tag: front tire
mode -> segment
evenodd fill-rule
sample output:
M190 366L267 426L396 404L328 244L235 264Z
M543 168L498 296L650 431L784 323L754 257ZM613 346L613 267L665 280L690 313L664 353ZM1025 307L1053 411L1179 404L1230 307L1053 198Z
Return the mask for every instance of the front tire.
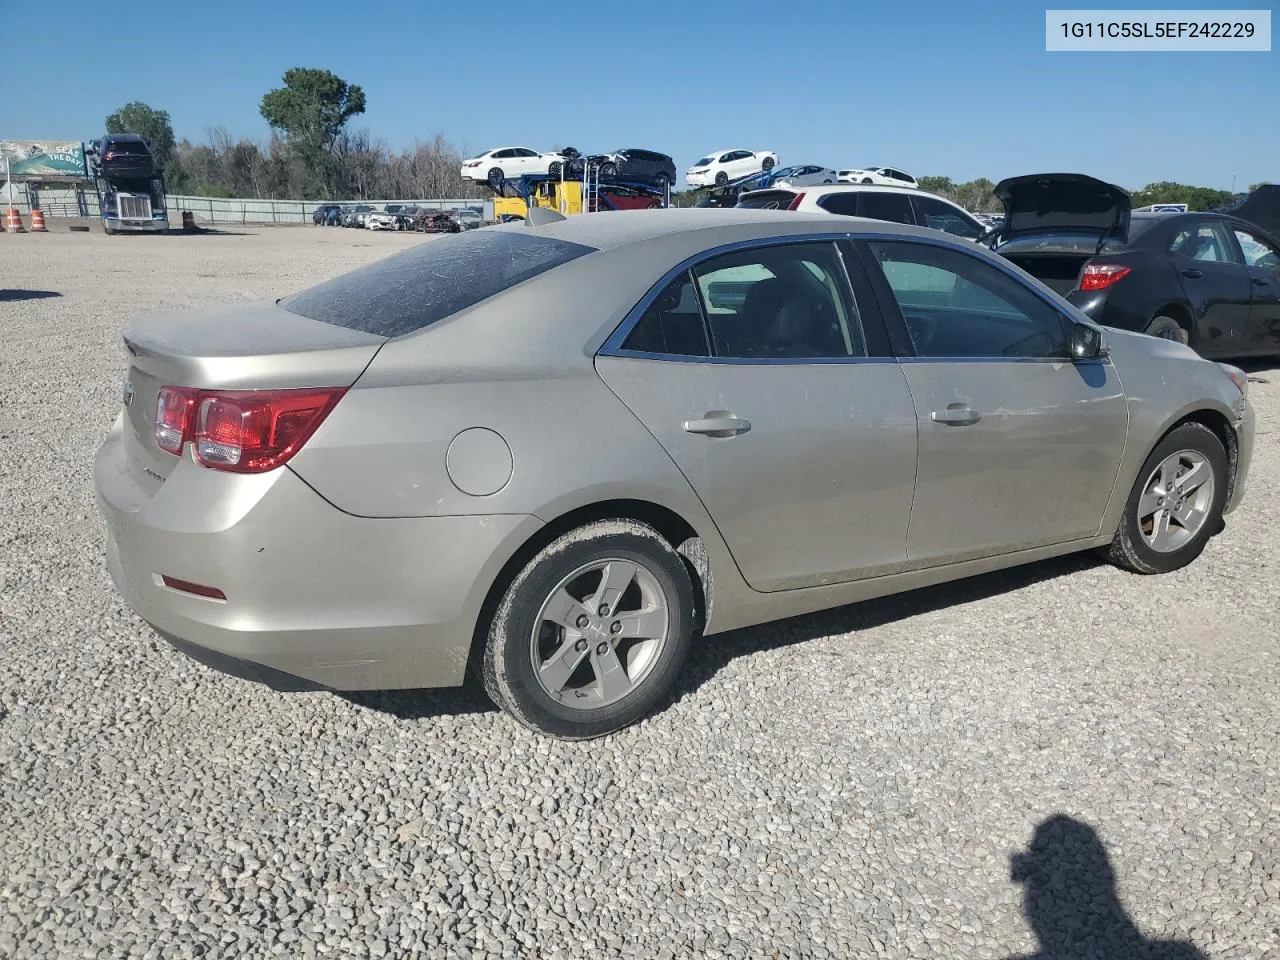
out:
M483 656L482 677L490 698L525 726L559 739L584 740L615 732L641 719L665 699L686 658L695 629L695 594L687 567L675 549L650 526L619 518L591 523L554 540L529 561L510 583L491 622Z
M1189 331L1176 320L1167 316L1157 316L1148 325L1144 331L1147 335L1175 341L1187 346L1190 340Z
M765 173L771 171L775 165L774 159L770 157L766 157L762 163L762 169Z
M602 179L612 179L617 177L618 173L617 165L611 162L607 162L599 166L599 177Z
M487 174L487 181L495 190L500 188L505 179L504 171L498 167L494 167L489 170Z
M1168 573L1187 565L1199 556L1211 536L1222 528L1222 513L1228 492L1229 464L1222 442L1212 430L1197 422L1187 422L1175 428L1158 444L1144 463L1124 508L1124 513L1113 543L1103 551L1105 557L1118 566L1140 574Z

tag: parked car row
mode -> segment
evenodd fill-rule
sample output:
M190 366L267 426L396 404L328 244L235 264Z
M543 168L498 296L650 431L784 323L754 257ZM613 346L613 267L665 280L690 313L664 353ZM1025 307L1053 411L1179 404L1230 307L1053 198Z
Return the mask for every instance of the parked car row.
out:
M313 224L377 230L432 232L458 232L483 226L484 222L479 210L472 208L445 210L422 208L409 204L388 204L380 210L369 204L322 204L313 212Z

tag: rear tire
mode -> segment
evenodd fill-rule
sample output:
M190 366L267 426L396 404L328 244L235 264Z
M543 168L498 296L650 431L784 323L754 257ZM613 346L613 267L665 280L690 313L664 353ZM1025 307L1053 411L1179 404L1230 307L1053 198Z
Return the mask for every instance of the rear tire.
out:
M1195 421L1178 426L1159 442L1144 463L1126 503L1119 528L1112 543L1101 552L1111 563L1140 574L1168 573L1188 565L1200 555L1210 537L1223 529L1222 513L1226 500L1229 474L1228 457L1221 441L1211 429Z
M559 161L552 161L548 167L548 176L554 179L559 179L561 175L562 165Z
M612 179L617 177L618 171L616 164L608 162L600 165L598 173L601 179Z
M1147 335L1175 341L1188 346L1190 338L1189 331L1176 320L1167 316L1157 316L1148 325L1144 331Z
M686 658L695 629L695 595L687 567L675 549L650 526L618 518L591 523L555 539L528 562L508 586L490 624L483 656L482 679L490 698L523 725L558 739L585 740L617 731L641 719L665 699Z
M724 171L720 171L715 175L715 179L714 181L716 186L725 186L728 182L728 175Z
M861 181L862 184L870 185L873 184L873 179L869 178L863 178Z

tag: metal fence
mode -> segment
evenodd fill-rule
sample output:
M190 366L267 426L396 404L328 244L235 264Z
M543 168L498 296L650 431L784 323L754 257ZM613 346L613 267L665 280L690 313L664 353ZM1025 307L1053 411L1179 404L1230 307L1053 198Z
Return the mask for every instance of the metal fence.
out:
M198 222L213 224L310 224L317 207L324 205L329 201L269 200L242 198L215 198L175 195L166 195L166 204L171 224L180 221L183 211L190 211ZM100 217L98 198L91 185L87 188L42 186L36 191L29 191L26 184L14 184L12 204L25 214L30 213L32 192L36 192L38 206L48 217ZM361 203L380 209L391 203L433 209L452 209L468 207L481 211L486 209L485 200L476 198L434 198L430 199L343 201L343 205ZM6 193L4 197L5 206L10 204Z

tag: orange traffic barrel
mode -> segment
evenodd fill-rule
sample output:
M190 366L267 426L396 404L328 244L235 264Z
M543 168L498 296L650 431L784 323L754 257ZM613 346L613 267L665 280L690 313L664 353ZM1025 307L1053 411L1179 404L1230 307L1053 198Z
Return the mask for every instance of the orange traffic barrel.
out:
M5 225L5 229L10 232L24 232L24 228L20 212L16 207L10 207L6 209Z
M193 213L190 211L182 211L182 229L185 231L194 231L196 227Z
M30 230L33 232L47 232L47 228L45 222L42 211L38 209L32 209L31 214L31 223Z

